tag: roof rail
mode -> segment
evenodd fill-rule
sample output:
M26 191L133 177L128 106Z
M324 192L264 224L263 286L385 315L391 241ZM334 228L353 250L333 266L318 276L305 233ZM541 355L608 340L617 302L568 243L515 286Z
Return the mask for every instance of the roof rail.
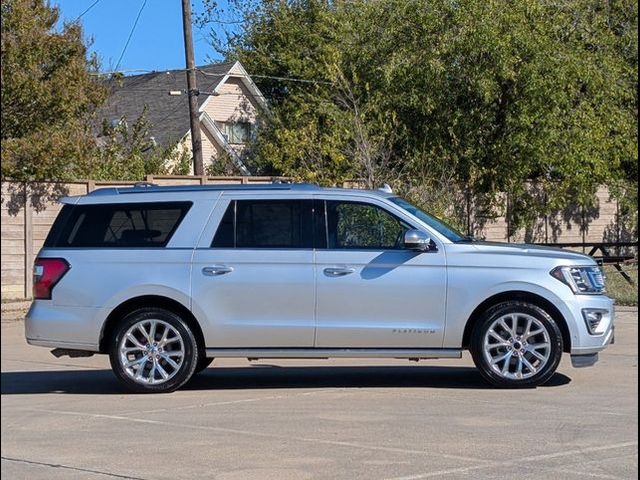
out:
M154 193L187 192L210 191L239 191L246 190L250 191L265 190L316 190L320 188L318 185L306 183L285 183L243 184L218 184L196 185L168 185L162 186L145 182L139 182L130 187L117 187L101 188L91 191L86 195L93 196L127 194Z
M134 188L143 188L157 186L159 185L151 182L143 181L139 181L141 182L137 182L134 184Z

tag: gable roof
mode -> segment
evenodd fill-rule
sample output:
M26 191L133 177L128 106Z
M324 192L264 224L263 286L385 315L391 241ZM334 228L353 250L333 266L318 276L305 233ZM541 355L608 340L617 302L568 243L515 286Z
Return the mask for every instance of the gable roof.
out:
M187 91L186 74L183 69L128 76L114 80L109 84L110 92L106 103L98 112L98 121L105 119L109 121L118 120L124 116L130 124L137 120L147 105L146 119L149 123L151 135L159 145L168 146L181 140L190 128L188 102L188 96L184 93L178 96L170 96L169 92L173 90ZM196 78L199 91L212 92L227 79L234 66L239 65L239 62L227 62L197 67ZM199 108L209 99L210 95L198 95ZM259 103L263 100L260 94Z

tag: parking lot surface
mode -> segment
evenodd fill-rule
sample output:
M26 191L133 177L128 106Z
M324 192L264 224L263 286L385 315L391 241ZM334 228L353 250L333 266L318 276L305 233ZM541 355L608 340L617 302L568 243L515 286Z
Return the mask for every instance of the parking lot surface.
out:
M419 362L342 360L272 361L220 360L177 392L165 395L136 395L125 393L111 372L105 355L83 359L55 358L45 349L25 345L22 321L2 322L2 347L1 472L4 479L175 479L212 478L221 480L286 479L392 479L396 480L501 478L508 479L625 479L638 477L638 378L637 309L628 309L617 314L616 343L603 352L595 368L573 369L566 354L557 373L545 387L521 390L497 390L485 386L466 352L463 359Z

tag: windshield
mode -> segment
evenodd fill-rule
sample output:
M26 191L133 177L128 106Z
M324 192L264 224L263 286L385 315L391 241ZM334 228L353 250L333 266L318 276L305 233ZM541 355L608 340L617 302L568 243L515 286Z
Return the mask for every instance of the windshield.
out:
M464 241L467 237L442 221L434 217L400 197L393 197L388 199L425 223L451 241L456 242Z

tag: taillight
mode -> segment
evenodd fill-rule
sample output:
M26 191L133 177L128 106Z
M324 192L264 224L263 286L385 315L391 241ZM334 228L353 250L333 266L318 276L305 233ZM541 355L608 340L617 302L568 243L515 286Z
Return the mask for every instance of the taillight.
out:
M66 273L70 269L70 265L65 259L59 258L37 258L34 264L33 293L34 299L51 299L52 291L54 287Z

